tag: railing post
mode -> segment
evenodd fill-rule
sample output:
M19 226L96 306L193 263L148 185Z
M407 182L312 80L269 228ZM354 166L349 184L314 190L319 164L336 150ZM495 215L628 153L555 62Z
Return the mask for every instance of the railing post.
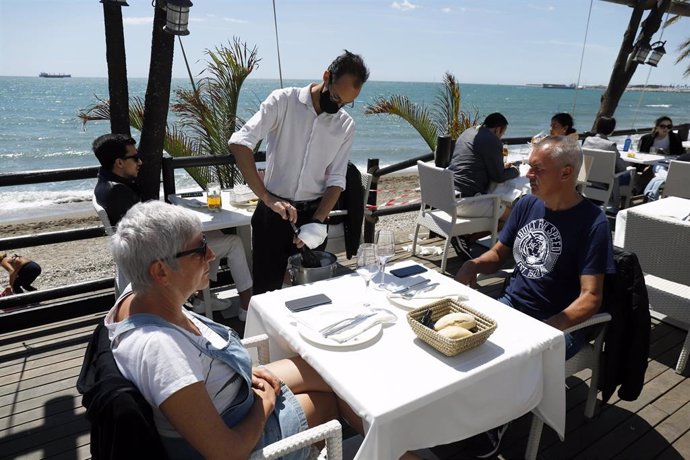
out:
M376 206L377 202L377 194L379 175L378 176L379 164L379 159L368 159L367 166L367 172L372 175L371 187L368 198L367 204ZM373 216L367 216L365 212L364 233L363 238L366 243L373 243L375 238L375 226L378 218Z
M170 203L168 196L175 193L176 189L174 175L173 158L169 154L165 153L162 159L162 174L163 184L164 198L165 202Z
M435 165L440 168L445 168L449 165L451 157L452 151L452 140L450 136L437 136L437 144L435 154Z

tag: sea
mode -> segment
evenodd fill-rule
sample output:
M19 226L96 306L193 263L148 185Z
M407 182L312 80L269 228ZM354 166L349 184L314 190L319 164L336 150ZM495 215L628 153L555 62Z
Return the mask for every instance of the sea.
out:
M108 97L107 78L73 78L51 79L35 77L0 77L0 174L62 168L79 168L99 165L90 148L94 138L109 131L109 122L93 122L83 125L77 116L79 112ZM589 131L598 108L602 89L551 89L529 86L461 84L461 108L468 113L478 113L480 119L492 112L502 112L510 122L507 137L531 136L548 130L551 116L558 112L570 112L574 117L577 131ZM434 110L441 91L441 82L390 82L370 81L364 87L353 108L346 109L356 121L356 134L350 159L363 170L369 158L378 158L383 166L428 153L429 149L420 136L405 120L391 115L364 115L365 108L379 97L404 94L414 103ZM90 201L96 179L0 188L0 223L13 223L48 218L77 216L92 213ZM667 114L678 123L690 121L690 93L656 92L627 92L620 102L616 114L619 129L652 126L655 118ZM242 88L238 116L247 119L257 110L261 102L271 91L280 87L279 80L248 79ZM146 79L133 78L129 80L129 97L145 97ZM189 87L188 79L172 79L171 103L175 102L175 89ZM178 189L195 187L191 179L181 171L177 181ZM282 86L306 86L309 80L285 80ZM177 123L176 115L170 111L169 123Z

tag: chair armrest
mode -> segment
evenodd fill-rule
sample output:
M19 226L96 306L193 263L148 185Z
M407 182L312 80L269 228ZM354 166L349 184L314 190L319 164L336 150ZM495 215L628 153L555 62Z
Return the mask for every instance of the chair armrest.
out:
M597 313L590 318L576 325L566 329L562 332L568 333L588 327L610 321L612 318L609 313Z
M484 195L479 195L471 197L463 197L457 198L456 196L456 203L472 201L476 201L488 199L496 199L500 200L501 199L501 195L495 194L482 194Z
M269 363L270 359L269 340L267 334L258 335L242 339L241 342L246 348L256 348L258 356L258 363L261 365Z
M626 170L621 172L617 173L614 174L614 178L619 178L626 175L630 175L630 170L626 168Z
M268 460L280 458L289 453L311 445L318 441L325 440L326 444L327 458L330 460L342 460L342 436L340 423L336 420L331 421L285 438L267 446L260 450L254 452L250 457L251 460Z
M328 217L335 217L348 215L348 210L333 210L329 212Z

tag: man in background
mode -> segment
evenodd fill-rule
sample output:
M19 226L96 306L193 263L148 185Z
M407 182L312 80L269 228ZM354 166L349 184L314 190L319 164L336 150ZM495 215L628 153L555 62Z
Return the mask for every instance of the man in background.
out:
M511 164L504 164L503 147L501 139L507 131L508 121L501 113L493 113L488 115L481 126L466 129L457 139L452 157L448 169L454 172L455 189L460 193L460 197L471 197L488 193L491 182L501 183L519 176L519 170ZM494 202L489 199L469 202L460 202L457 208L457 215L465 217L491 217L494 213ZM459 257L466 259L471 259L470 244L486 234L463 235L450 239ZM510 209L501 204L499 223L499 230L510 213Z
M98 181L94 190L96 200L105 210L112 226L115 226L132 206L142 200L136 181L142 162L141 158L137 151L135 140L128 136L120 134L107 134L97 138L93 143L93 151L101 165L98 174ZM216 281L221 258L226 258L240 298L239 318L244 321L252 292L252 281L241 240L237 235L227 235L219 231L206 232L207 243L218 257L210 263L209 279ZM230 300L222 300L212 294L211 302L213 310L224 310L232 305ZM194 310L199 313L204 313L206 299L196 298L193 303Z

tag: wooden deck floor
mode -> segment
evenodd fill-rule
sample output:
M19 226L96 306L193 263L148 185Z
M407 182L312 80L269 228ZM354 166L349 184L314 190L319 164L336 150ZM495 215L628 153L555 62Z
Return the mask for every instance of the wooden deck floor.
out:
M89 426L75 386L90 333L103 315L93 315L37 328L22 330L0 336L0 458L36 459L40 458L81 459L89 458ZM540 447L540 458L547 459L673 459L690 458L690 379L673 371L686 332L655 320L652 328L650 358L643 391L636 402L619 401L615 395L593 420L587 421L583 416L589 373L585 371L567 380L567 434L564 442L560 442L551 429L545 428ZM506 459L521 458L524 452L530 419L526 416L512 423L503 442L499 457ZM462 459L462 444L434 447L433 454L442 459ZM499 294L502 284L501 273L480 280L481 290L490 295ZM422 256L414 259L430 268L440 270L440 256ZM398 245L395 261L411 257L402 248L407 242ZM448 261L448 273L454 273L460 264L455 256ZM355 260L346 261L341 256L342 270L351 268ZM243 333L241 324L232 319L229 324ZM480 254L482 248L476 244L473 250Z

